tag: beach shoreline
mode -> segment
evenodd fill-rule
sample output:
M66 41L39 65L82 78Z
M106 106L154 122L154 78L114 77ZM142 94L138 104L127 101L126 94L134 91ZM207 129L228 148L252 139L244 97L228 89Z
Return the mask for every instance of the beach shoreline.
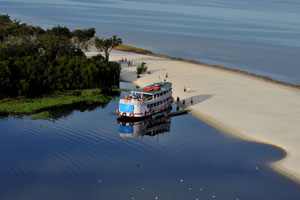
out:
M233 68L221 66L222 65L214 65L206 63L203 63L199 61L186 59L178 57L176 57L160 54L154 53L149 50L145 49L142 49L125 45L121 46L118 46L114 49L117 50L129 52L140 54L147 55L155 57L164 58L172 60L201 65L201 66L205 66L218 69L232 72L247 76L252 77L263 80L269 82L289 87L296 88L300 89L300 85L282 81L277 80L273 79L270 77L253 73ZM89 43L94 46L93 42Z
M194 100L194 104L186 105L186 108L190 109L195 116L205 121L226 133L249 141L253 141L267 144L278 147L286 152L287 156L284 159L270 163L271 167L279 172L300 183L300 147L296 141L300 141L300 107L300 90L296 88L286 86L259 79L230 71L213 68L203 65L185 62L131 52L119 51L113 51L111 55L111 60L117 61L125 57L129 60L134 61L135 65L143 62L147 63L149 74L144 74L138 79L135 71L137 67L129 67L123 64L122 67L121 79L142 87L159 81L158 77L165 78L165 74L168 73L167 81L173 82L173 98L180 97L188 102L192 96ZM183 91L184 86L191 87L189 93ZM89 52L88 56L94 55L98 52Z

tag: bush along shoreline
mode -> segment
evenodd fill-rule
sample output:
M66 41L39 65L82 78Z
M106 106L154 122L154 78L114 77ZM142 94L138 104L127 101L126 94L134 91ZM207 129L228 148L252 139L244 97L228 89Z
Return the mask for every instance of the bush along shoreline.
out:
M86 107L94 107L95 105L99 105L104 106L112 100L119 97L121 91L125 90L114 87L112 88L108 88L102 89L96 88L92 89L74 90L62 91L64 92L57 91L49 95L44 95L43 97L27 98L23 97L13 98L6 98L0 100L0 116L5 117L10 115L19 116L29 115L34 114L32 117L38 119L51 117L51 111L55 110L55 112L61 109L65 106L78 105L86 105Z
M50 29L45 30L40 27L28 25L16 20L11 20L8 15L0 15L0 113L18 114L21 113L25 114L34 113L44 108L81 102L101 102L108 101L111 97L103 91L114 91L119 84L119 80L121 69L119 63L108 61L108 57L104 57L100 55L91 58L87 58L83 52L87 47L87 42L93 38L95 34L95 28L81 30L79 29L71 31L66 27L57 26ZM113 38L117 40L120 45L123 41L115 36ZM105 47L110 48L110 44L104 43ZM44 112L42 116L47 116ZM76 92L81 94L75 95ZM99 49L101 49L100 43Z

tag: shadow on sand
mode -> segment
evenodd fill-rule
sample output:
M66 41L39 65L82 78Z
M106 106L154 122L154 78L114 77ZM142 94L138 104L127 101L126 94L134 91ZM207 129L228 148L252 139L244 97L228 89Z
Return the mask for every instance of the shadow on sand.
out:
M211 94L207 94L203 95L198 95L190 97L188 97L184 99L180 99L179 103L176 99L176 101L177 105L180 106L185 107L198 104L199 103L203 102L213 97L215 95Z

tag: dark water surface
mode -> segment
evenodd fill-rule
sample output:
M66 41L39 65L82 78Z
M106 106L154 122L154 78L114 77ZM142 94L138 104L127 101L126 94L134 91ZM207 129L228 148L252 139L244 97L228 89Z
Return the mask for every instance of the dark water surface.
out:
M115 111L118 105L118 100L113 100L104 108L99 107L93 110L81 112L75 111L67 116L54 120L31 120L25 117L21 119L12 117L6 120L0 120L0 200L29 200L98 199L171 199L201 199L280 200L293 200L300 199L300 186L269 168L266 163L281 159L286 155L282 150L268 145L244 141L225 134L213 127L191 115L180 116L169 119L161 119L142 123L137 127L134 123L135 138L130 133L131 129L128 124L119 125L116 120Z
M73 28L80 28L95 27L98 35L107 37L116 34L122 38L125 43L149 49L158 53L191 59L210 64L217 64L271 77L275 79L296 84L300 84L300 5L299 0L225 0L119 0L55 0L51 1L45 0L0 0L0 13L6 13L23 21L32 24L39 25L45 28L57 25L67 26Z

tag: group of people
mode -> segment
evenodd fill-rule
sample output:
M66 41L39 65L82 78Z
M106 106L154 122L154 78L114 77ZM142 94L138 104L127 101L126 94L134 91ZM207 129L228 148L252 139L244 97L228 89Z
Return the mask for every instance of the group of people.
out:
M190 91L190 87L188 86L189 87L184 86L184 92L185 92L189 93ZM194 103L193 98L192 96L190 99L190 103L193 104ZM184 106L185 104L185 100L184 99L182 103L183 103Z
M129 66L127 67L131 67L134 66L134 62L132 61L126 59L128 58L124 58L122 57L119 61L120 64L123 64L125 63Z
M189 93L190 91L189 85L186 89L186 86L184 86L184 92L185 92Z
M190 104L193 104L194 103L193 98L192 96L190 99ZM186 100L184 98L182 101L182 105L185 105L186 104ZM177 102L180 103L180 99L181 98L177 97Z

